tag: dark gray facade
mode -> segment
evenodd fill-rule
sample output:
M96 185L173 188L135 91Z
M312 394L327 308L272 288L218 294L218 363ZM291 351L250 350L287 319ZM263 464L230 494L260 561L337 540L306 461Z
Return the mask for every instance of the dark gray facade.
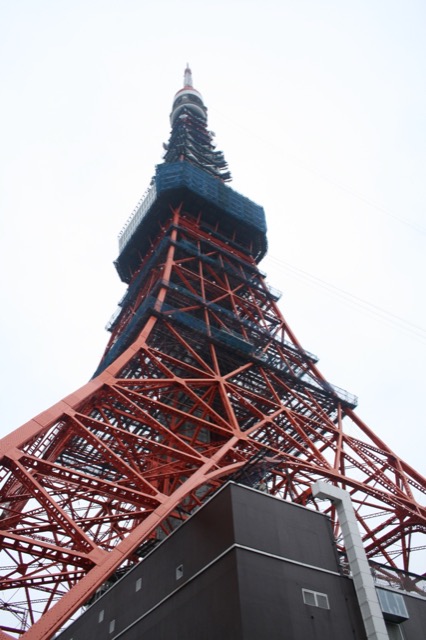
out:
M60 635L61 640L105 640L111 638L126 640L334 640L366 639L352 581L349 577L342 575L329 521L324 515L234 483L229 483L193 516L97 601L75 622ZM420 640L425 637L426 621L426 599L403 595L409 618L389 632L407 640Z

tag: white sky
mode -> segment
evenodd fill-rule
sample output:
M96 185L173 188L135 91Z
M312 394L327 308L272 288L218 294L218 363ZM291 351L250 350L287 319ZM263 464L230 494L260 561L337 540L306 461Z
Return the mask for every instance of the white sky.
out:
M109 335L103 329L124 290L111 262L117 257L117 235L147 186L169 134L169 116L173 95L181 87L186 61L192 66L194 82L209 108L209 123L235 177L231 186L266 208L271 256L262 263L270 284L284 291L280 307L304 347L320 357L319 367L331 382L360 396L358 415L408 462L424 474L425 428L423 363L426 351L424 282L426 234L424 172L426 153L426 4L412 0L261 0L171 1L116 0L0 0L0 124L1 298L1 381L0 434L4 435L86 382L97 366Z

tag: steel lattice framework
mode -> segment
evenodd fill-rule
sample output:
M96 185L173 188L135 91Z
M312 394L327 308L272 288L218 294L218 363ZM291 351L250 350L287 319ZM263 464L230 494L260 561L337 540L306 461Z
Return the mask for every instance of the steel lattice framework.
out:
M355 399L327 382L316 367L316 358L302 348L277 307L277 295L268 287L257 265L258 251L255 234L246 233L233 217L212 215L210 204L187 189L159 203L149 230L149 243L136 259L133 255L128 292L112 328L112 336L97 375L87 384L0 441L1 465L1 586L5 610L14 613L18 622L0 625L2 639L23 633L26 640L49 639L110 577L139 561L148 545L162 539L230 478L257 486L265 482L270 493L294 502L335 513L326 503L314 503L309 487L321 478L350 491L368 556L377 562L409 571L419 535L426 531L426 509L417 501L426 491L426 481L386 446L354 413ZM339 541L338 522L334 531Z

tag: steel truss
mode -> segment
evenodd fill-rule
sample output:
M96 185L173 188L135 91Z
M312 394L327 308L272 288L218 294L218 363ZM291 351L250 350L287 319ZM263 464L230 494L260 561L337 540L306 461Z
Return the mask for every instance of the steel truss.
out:
M231 477L258 487L261 482L272 495L334 514L332 507L312 501L310 486L321 478L350 491L368 557L391 568L410 569L417 537L426 530L426 510L417 500L426 489L425 480L395 454L354 414L355 399L327 382L316 367L316 359L301 347L277 306L277 297L268 287L253 258L250 242L235 230L207 223L201 211L198 216L189 215L183 201L162 225L132 279L120 313L112 325L112 334L103 362L113 361L87 384L0 441L1 459L1 586L6 608L15 612L16 625L0 626L2 639L23 633L26 639L48 639L115 574L138 562L148 544L164 538ZM339 540L338 524L334 521L335 533Z

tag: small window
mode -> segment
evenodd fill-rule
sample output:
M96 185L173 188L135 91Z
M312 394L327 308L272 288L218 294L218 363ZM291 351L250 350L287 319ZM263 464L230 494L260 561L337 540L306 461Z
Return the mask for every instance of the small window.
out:
M136 581L135 586L135 591L138 592L142 587L142 578L138 578Z
M110 634L114 632L115 628L115 619L114 619L110 621L109 626L109 632Z
M376 590L383 615L386 621L398 623L408 619L409 617L403 596L401 594L386 590L378 587Z
M313 606L316 606L316 602L315 593L311 591L303 590L303 597L305 604Z
M389 640L404 640L404 637L401 626L398 624L389 622L385 622L387 633L388 631Z
M179 565L176 569L176 580L178 580L182 578L183 576L183 565Z
M311 606L314 606L325 609L330 609L328 598L329 597L325 594L305 589L302 589L303 599L304 603Z
M316 595L317 602L317 606L321 608L328 609L329 609L328 597L324 594L318 593Z
M98 622L101 623L104 619L104 610L101 610L99 613L98 618Z

